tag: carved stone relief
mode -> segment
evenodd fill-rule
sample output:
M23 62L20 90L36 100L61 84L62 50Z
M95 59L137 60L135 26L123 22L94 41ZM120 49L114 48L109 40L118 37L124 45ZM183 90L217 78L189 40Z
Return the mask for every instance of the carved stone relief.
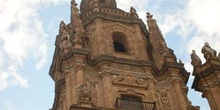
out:
M96 87L95 82L88 82L90 83L79 85L81 86L77 87L78 91L78 101L79 103L84 102L90 103L93 105L91 106L96 106L97 104L98 95L95 85Z
M124 92L131 95L137 95L138 94L135 90L131 89L128 89Z
M147 88L147 84L143 81L133 75L134 74L128 73L122 73L117 76L118 77L113 78L113 84L118 85L132 86L144 88Z
M163 110L171 110L171 102L169 96L168 97L170 90L171 92L171 89L167 89L162 91L158 90L159 98L160 96L160 102L161 100Z

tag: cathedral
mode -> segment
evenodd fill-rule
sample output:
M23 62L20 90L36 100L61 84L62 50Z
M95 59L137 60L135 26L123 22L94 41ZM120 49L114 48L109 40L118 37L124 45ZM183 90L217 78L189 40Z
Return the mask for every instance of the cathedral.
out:
M134 7L130 7L129 13L117 7L116 0L82 0L78 8L75 0L71 0L71 12L70 23L67 24L61 21L59 29L59 33L56 37L55 46L55 50L52 63L50 69L49 74L55 83L55 96L53 105L51 110L199 110L201 107L192 105L187 96L188 89L186 85L189 79L190 73L186 71L182 62L177 60L173 50L168 47L158 26L156 21L151 13L147 12L146 15L147 20L146 23L140 19ZM220 110L220 58L216 56L216 51L210 47L207 42L202 49L206 61L203 65L195 51L191 54L192 64L194 68L193 74L195 77L192 88L202 93L202 96L207 99L212 110Z

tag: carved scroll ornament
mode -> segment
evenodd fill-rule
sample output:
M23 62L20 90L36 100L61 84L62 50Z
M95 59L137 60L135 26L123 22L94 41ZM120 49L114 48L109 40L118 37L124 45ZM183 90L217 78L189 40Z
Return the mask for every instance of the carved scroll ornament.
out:
M117 77L113 79L113 84L119 85L132 86L136 87L147 88L147 84L143 81L136 77L134 77L134 75L127 73L121 73L121 74L117 76Z

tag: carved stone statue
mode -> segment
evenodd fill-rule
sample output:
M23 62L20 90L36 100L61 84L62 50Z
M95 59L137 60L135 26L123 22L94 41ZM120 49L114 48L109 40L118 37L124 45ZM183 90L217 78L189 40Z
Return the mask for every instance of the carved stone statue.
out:
M135 7L131 6L130 9L130 13L136 13L136 9L133 8Z
M67 31L65 23L64 23L62 20L60 24L60 28L59 32L61 36L61 41L60 46L62 54L63 53L67 53L68 52L71 45L72 45L70 39L69 33Z
M64 21L61 21L59 28L60 27L59 29L59 33L63 33L61 32L66 29L66 23L65 25Z
M83 39L81 39L84 33L84 31L83 31L78 28L76 28L74 33L76 33L74 35L75 39L74 37L74 42L80 42L81 44L82 40Z
M79 91L79 101L83 101L81 100L87 101L91 101L92 94L90 90L89 89L88 85L86 84L82 84L84 85L81 85L78 87Z
M132 17L138 18L138 16L135 8L131 6L130 8L130 12Z
M206 61L210 59L211 58L217 58L216 55L216 51L209 46L209 43L206 42L202 49L202 53L204 54L204 59L205 57Z
M91 103L93 106L96 106L97 102L97 91L95 87L92 86L95 86L94 82L88 82L90 83L80 85L78 88L79 97L78 100L79 102L84 101Z
M193 66L194 67L200 66L202 64L201 60L196 53L195 50L192 50L191 59L192 60L191 63Z

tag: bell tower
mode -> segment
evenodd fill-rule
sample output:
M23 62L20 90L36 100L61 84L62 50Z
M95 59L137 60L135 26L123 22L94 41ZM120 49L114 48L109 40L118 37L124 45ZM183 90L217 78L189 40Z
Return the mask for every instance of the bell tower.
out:
M52 110L118 110L116 109L137 110L198 110L198 108L191 105L187 97L187 89L186 84L190 75L185 69L182 62L177 62L172 49L168 48L158 26L156 21L150 13L147 13L147 18L148 30L145 24L139 17L134 7L131 7L129 13L118 8L115 0L82 0L80 6L80 14L75 0L71 0L71 23L66 24L62 21L60 24L60 31L56 38L55 49L53 60L49 73L55 82L55 98Z

